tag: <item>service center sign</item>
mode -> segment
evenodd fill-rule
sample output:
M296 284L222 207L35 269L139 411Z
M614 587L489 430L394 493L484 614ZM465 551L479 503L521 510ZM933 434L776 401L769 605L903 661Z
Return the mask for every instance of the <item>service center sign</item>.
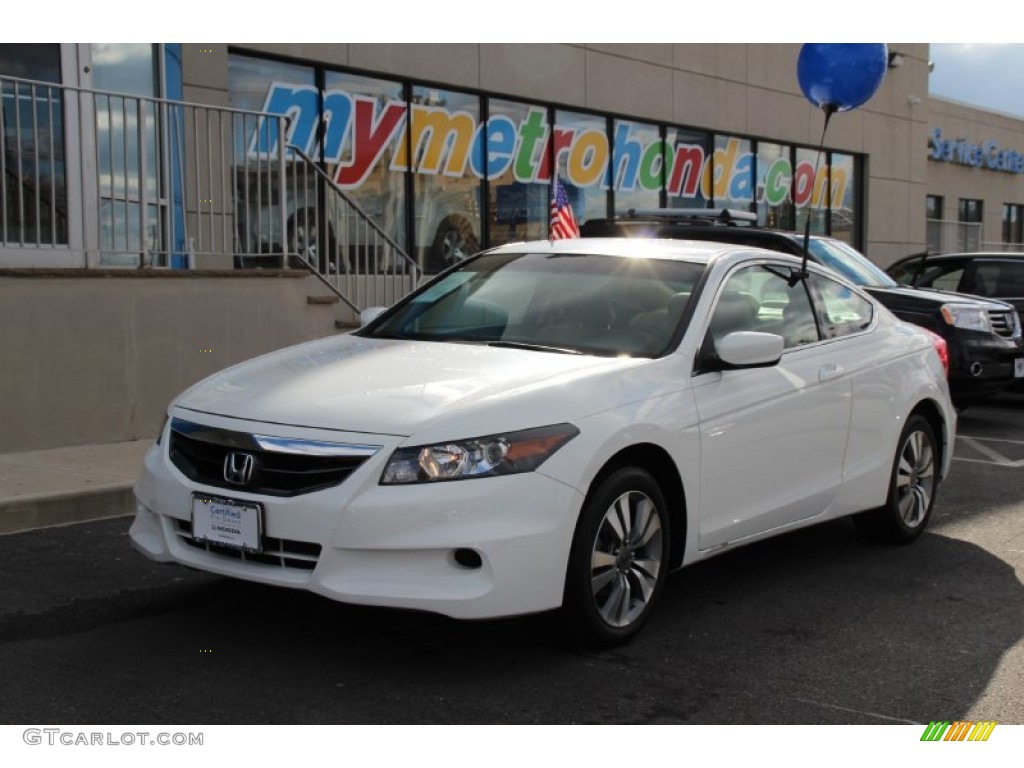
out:
M942 128L934 128L929 137L929 159L942 162L947 162L995 171L999 171L1017 174L1024 173L1024 154L1014 150L1000 148L998 141L990 140L976 144L963 137L952 139L943 138Z

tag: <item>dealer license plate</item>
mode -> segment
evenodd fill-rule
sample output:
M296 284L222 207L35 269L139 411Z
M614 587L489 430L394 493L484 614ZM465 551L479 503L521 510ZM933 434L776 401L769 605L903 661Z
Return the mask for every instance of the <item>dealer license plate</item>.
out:
M1014 373L1015 377L1019 378L1024 377L1024 358L1016 358L1014 366Z
M261 549L262 511L261 505L223 498L194 494L192 500L192 535L194 539L232 548L258 553Z

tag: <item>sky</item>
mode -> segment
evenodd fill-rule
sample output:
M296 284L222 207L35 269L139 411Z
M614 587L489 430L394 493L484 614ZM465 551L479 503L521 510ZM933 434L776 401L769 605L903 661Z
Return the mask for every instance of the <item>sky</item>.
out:
M950 99L986 109L993 110L1024 118L1024 44L1002 43L973 43L967 44L931 43L930 58L934 64L929 83L930 94Z

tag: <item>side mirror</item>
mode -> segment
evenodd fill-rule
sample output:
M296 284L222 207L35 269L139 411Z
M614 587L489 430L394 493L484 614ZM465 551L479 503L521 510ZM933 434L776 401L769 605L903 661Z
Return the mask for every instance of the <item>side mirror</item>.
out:
M781 358L785 343L783 337L771 333L741 331L728 334L716 344L719 359L729 368L769 367L777 364Z
M386 311L386 307L376 306L378 307L370 307L360 312L359 319L361 327L366 325Z

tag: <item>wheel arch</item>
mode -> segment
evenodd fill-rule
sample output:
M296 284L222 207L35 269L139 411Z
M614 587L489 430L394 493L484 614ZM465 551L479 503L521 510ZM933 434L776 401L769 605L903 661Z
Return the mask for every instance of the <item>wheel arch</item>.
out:
M625 467L634 466L645 470L650 473L661 489L667 501L670 529L670 543L669 564L670 570L678 568L682 563L685 550L687 528L686 497L681 475L675 463L665 449L652 443L640 443L623 448L609 458L597 473L590 484L587 493L588 499L605 478Z
M939 406L933 400L927 399L919 402L912 410L909 415L920 415L928 421L932 428L938 441L940 453L938 467L945 467L947 463L946 459L953 447L947 444L946 420Z

